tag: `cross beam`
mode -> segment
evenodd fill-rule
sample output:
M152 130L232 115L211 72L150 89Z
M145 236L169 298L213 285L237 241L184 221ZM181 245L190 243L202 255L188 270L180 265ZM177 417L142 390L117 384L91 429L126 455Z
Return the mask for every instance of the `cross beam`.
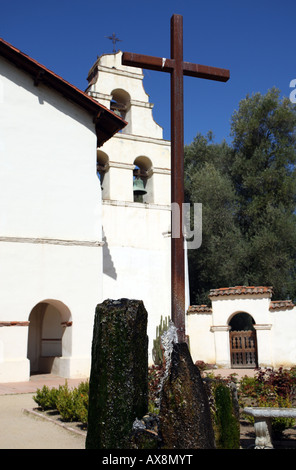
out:
M171 203L178 203L180 210L180 215L179 226L183 228L182 219L182 205L184 201L184 115L183 92L183 75L212 80L226 82L230 76L229 70L196 64L183 61L183 16L174 14L171 18L171 59L124 52L122 58L122 64L124 65L143 68L158 71L167 72L171 74ZM185 274L184 251L184 242L182 234L179 238L172 238L171 245L171 288L172 308L171 317L178 331L178 338L179 342L185 342Z

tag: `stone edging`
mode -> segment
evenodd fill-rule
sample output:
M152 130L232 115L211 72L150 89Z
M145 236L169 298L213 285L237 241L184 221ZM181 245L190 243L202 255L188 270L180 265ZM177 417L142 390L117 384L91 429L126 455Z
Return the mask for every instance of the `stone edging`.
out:
M68 423L60 422L59 420L51 418L45 414L36 411L31 409L22 409L22 411L26 414L31 414L35 416L44 420L46 420L65 429L69 431L85 437L86 437L86 432L80 431L68 425Z

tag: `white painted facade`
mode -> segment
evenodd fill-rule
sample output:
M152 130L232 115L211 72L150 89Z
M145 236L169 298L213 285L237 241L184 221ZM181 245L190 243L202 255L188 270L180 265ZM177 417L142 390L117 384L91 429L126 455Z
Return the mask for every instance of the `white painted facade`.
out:
M26 381L34 371L50 372L66 377L85 377L89 375L94 312L97 303L103 300L102 273L102 219L101 188L96 172L96 160L97 138L93 115L73 100L68 99L55 89L41 82L37 84L31 74L4 57L0 57L0 215L0 312L0 382ZM26 66L34 68L36 63L22 57ZM61 81L60 85L66 91L70 85ZM86 95L84 100L91 102ZM95 109L100 107L94 102Z
M102 56L95 65L100 73L87 92L97 107L107 106L102 116L112 107L111 98L124 99L127 106L124 116L129 125L98 148L98 137L93 115L78 102L68 99L59 90L24 70L0 55L0 192L0 284L0 382L27 381L33 372L50 372L67 378L89 376L94 316L96 305L107 298L134 298L143 300L148 313L149 361L153 362L151 351L161 315L170 317L170 143L162 139L162 128L153 120L151 103L143 87L142 71L120 66L121 53ZM135 202L133 191L133 171L137 165L145 171L146 194L142 202ZM97 161L105 163L107 168L102 185L97 173Z
M254 327L257 339L257 354L259 367L291 367L296 365L296 308L291 301L272 301L272 288L263 287L244 287L240 286L234 288L216 289L210 292L211 307L203 306L193 306L189 308L187 316L187 330L190 340L190 347L193 360L217 365L222 368L236 367L232 365L230 351L230 322L239 312L244 312L250 315L254 321Z
M153 341L161 316L169 318L171 311L171 277L170 142L163 139L162 129L153 119L151 102L143 87L143 70L121 65L121 52L100 56L90 71L87 93L101 105L119 112L129 124L98 148L94 116L77 103L41 81L36 83L31 75L4 58L0 57L0 264L0 382L28 381L31 372L51 372L64 377L89 377L93 322L96 305L107 298L130 298L143 300L148 314L149 360L151 364ZM242 291L216 289L210 296L212 307L198 306L189 308L186 327L193 359L229 368L231 364L229 336L231 319L239 312L246 312L253 318L257 339L258 365L275 367L296 365L296 307L285 301L279 305L271 300L271 291L267 288ZM134 200L134 169L139 168L143 173L146 193L141 202ZM98 162L101 170L101 183L97 174Z
M122 106L121 116L129 123L125 128L102 146L98 151L98 161L105 162L107 169L102 184L103 203L102 208L103 238L105 243L103 250L103 297L117 299L123 297L143 300L148 316L149 362L152 363L152 354L153 340L156 336L156 328L160 322L160 317L171 316L171 279L170 275L171 265L171 249L170 226L171 222L170 199L170 142L163 140L163 130L153 119L151 104L143 86L143 74L141 69L121 65L122 51L115 54L109 54L99 57L89 73L90 85L87 92L106 107ZM133 170L140 165L147 172L146 185L147 194L143 198L143 202L134 202L133 185Z

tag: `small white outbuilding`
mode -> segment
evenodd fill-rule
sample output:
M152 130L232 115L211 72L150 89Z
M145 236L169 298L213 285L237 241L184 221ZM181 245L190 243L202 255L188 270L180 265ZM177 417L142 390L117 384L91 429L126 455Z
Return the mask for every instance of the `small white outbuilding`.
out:
M296 366L296 307L291 300L277 301L272 301L272 287L260 286L237 286L225 288L211 289L209 296L212 306L202 305L191 306L187 313L187 333L189 337L191 353L194 361L202 361L209 364L214 364L219 367L226 368L284 367Z

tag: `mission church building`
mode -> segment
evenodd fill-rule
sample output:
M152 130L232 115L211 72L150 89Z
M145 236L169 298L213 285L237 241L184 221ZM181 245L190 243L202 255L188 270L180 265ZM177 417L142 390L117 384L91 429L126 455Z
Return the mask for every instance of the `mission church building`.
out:
M1 286L0 303L0 382L26 381L34 371L51 372L66 377L80 377L88 374L94 312L96 304L103 299L102 276L102 262L103 252L101 190L96 171L96 150L115 133L122 129L126 124L120 117L11 45L1 39L0 44L0 150L1 169L0 176L0 282Z
M163 130L153 119L153 107L144 89L142 69L121 65L122 52L100 55L89 71L87 90L82 92L7 42L0 40L0 262L0 382L28 381L32 373L52 373L67 378L88 378L90 372L92 335L96 305L107 299L129 298L142 300L148 313L149 364L153 362L152 347L161 317L171 317L171 191L170 142L163 138ZM210 291L211 306L190 306L186 316L186 329L192 358L223 367L287 366L296 364L295 332L296 324L296 308L290 301L276 302L271 300L272 287L234 287ZM186 310L189 305L187 263L186 268Z
M0 235L1 283L0 306L0 382L27 381L32 373L53 373L66 378L89 376L93 323L96 305L107 298L133 298L143 300L148 313L149 361L153 362L151 351L161 315L170 317L170 142L163 140L162 129L152 118L152 105L144 89L142 70L121 66L121 52L101 56L90 70L88 91L82 92L5 41L0 40L0 156L1 162Z

